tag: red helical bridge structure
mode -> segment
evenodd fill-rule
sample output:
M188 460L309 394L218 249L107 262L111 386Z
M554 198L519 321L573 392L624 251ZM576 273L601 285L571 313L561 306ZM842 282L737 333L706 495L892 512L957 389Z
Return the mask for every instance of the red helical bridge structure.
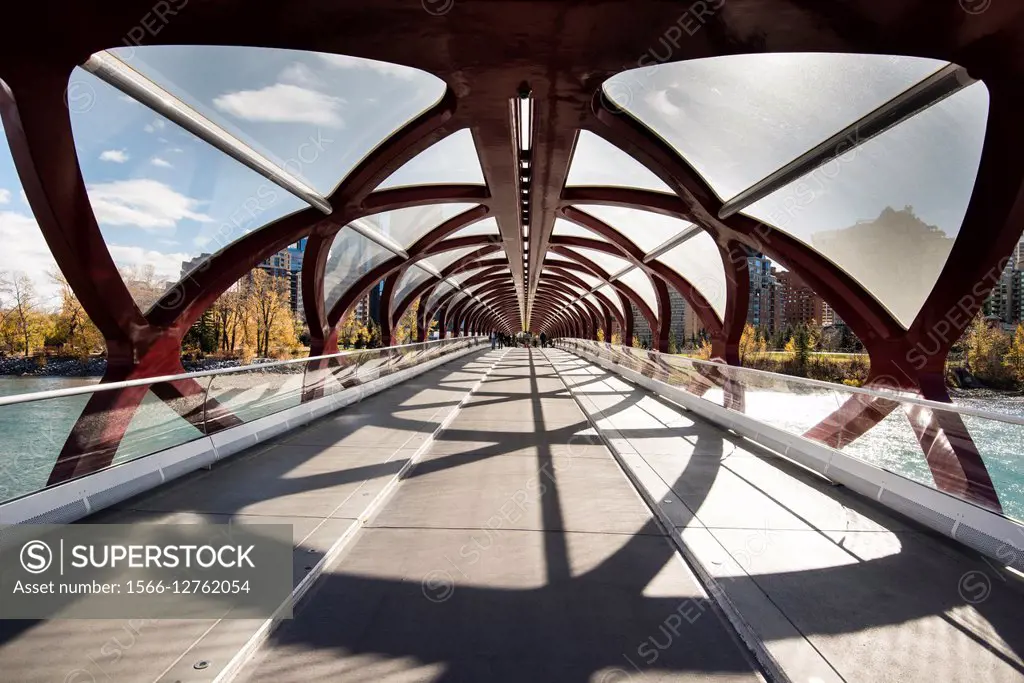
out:
M132 32L150 5L122 0L94 6L41 0L12 7L0 56L0 115L23 191L54 259L107 344L106 383L180 373L182 337L214 301L261 262L301 238L308 238L300 283L313 356L336 352L338 323L382 280L382 337L393 342L397 323L416 301L420 341L436 318L441 336L527 330L553 337L610 338L615 324L628 344L639 312L651 329L654 350L668 351L673 288L685 299L710 337L714 360L734 366L751 296L747 256L761 253L797 275L826 301L863 343L870 358L869 384L948 402L943 366L949 350L979 310L1024 228L1024 5L994 2L984 13L971 13L954 1L895 0L885 3L809 3L802 0L737 0L693 3L623 0L598 3L457 1L442 12L429 3L387 0L370 3L211 1L167 4L158 31ZM441 99L378 142L324 198L328 211L313 206L277 219L225 245L145 311L137 306L112 259L83 180L68 104L69 75L99 53L125 45L127 35L140 50L161 45L211 45L311 51L383 62L432 74L447 86ZM988 92L987 122L971 196L950 252L913 320L899 320L885 300L813 244L740 210L753 200L890 130L956 92L981 82ZM719 195L694 163L631 106L638 103L608 87L609 79L632 73L642 82L645 69L672 69L696 60L769 53L896 55L947 62L947 71L908 90L855 123L859 134L852 145L820 144L750 189L745 202ZM337 297L325 297L325 272L332 246L360 219L402 209L446 204L473 205L427 230L396 254L353 276L354 282ZM908 414L938 487L999 510L990 477L961 418L915 406ZM55 484L108 466L148 387L94 393L68 437L48 481ZM711 243L724 275L716 292L698 277L651 254L642 223L613 224L586 207L609 207L676 220L687 228L675 237L676 246L696 236ZM446 183L377 189L388 177L447 137L468 129L485 181L481 184ZM584 135L632 160L663 188L566 182ZM856 439L897 409L894 402L856 395L805 435L831 445ZM232 415L207 404L199 384L187 379L158 384L152 389L187 420L213 430L237 423ZM400 286L414 264L447 253L459 256L410 288ZM473 226L494 218L494 234L474 233ZM732 395L731 406L742 408L742 395Z

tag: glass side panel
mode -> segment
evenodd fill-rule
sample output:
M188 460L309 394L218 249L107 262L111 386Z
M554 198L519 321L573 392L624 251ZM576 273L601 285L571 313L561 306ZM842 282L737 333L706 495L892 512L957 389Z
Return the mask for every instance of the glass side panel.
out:
M461 129L431 146L410 160L384 181L377 190L408 186L438 184L485 184L484 178L470 129Z
M429 232L451 218L477 205L468 203L455 203L453 204L439 204L411 207L375 214L358 219L361 224L389 237L404 248L408 248Z
M726 300L726 286L725 271L721 254L713 238L707 232L702 232L660 256L656 260L668 266L684 278L704 296L721 319L724 315Z
M118 447L112 464L118 464L144 456L203 437L203 433L199 427L189 423L170 405L156 395L151 388L147 393L132 418L123 438ZM179 410L186 413L203 405L203 401L194 397L186 397L172 400L180 404ZM196 382L205 389L209 385L209 378L199 378Z
M14 404L0 409L0 429L5 436L0 442L0 502L31 493L44 488L63 447L89 399L89 395L75 395L28 403ZM5 396L94 384L99 378L29 377L2 377L0 381L0 396ZM6 138L0 145L0 154L7 154ZM17 242L7 241L9 250L17 249ZM3 211L0 219L6 223L11 220ZM7 171L4 163L0 159L0 171ZM15 197L10 198L11 204L20 200ZM5 175L4 182L10 182Z
M500 234L495 217L488 217L471 225L461 229L449 235L446 239L456 238L481 235L488 236L499 236Z
M263 368L257 365L243 372L231 373L212 376L209 392L209 396L244 422L249 422L298 405L301 401L305 365L301 363Z
M440 297L454 289L451 284L446 281L440 281L433 289L427 301L427 311L435 307Z
M394 312L395 308L417 287L428 279L433 277L431 274L414 264L404 272L395 289L391 303L391 311Z
M693 227L690 222L647 211L623 207L585 204L576 206L602 221L637 245L644 253L648 253L677 235Z
M671 193L671 189L652 172L631 156L603 138L590 132L581 130L577 139L565 186L604 186L636 188Z
M90 108L69 108L78 159L92 208L110 253L140 308L146 310L169 288L208 257L253 230L287 214L307 208L306 204L231 158L129 98L79 67L73 70L68 92L87 91L92 95Z
M989 96L985 84L978 82L943 100L826 165L747 208L746 213L806 242L856 279L908 328L937 280L957 237L971 197L985 137Z
M596 291L603 295L604 295L619 312L624 314L622 303L617 291L609 284L605 284Z
M634 268L617 280L630 288L637 293L656 315L658 314L657 299L655 291L648 275L641 268Z
M570 247L570 251L583 257L591 261L604 270L608 276L612 276L630 266L629 262L623 258L618 257L596 249Z
M945 65L935 59L865 54L773 53L724 56L649 66L620 73L604 82L604 95L652 129L688 161L722 200L732 197L867 114Z
M566 219L556 218L554 224L552 231L552 236L557 236L580 237L602 241L606 241L602 236L586 228Z
M341 55L258 47L210 46L145 46L110 50L138 71L293 174L305 178L317 191L329 194L359 161L400 127L436 103L447 87L438 77L410 67Z
M394 256L394 254L352 230L344 228L336 234L330 249L324 273L324 289L326 310L328 311L341 299L342 295L366 273Z
M443 252L422 260L439 271L443 271L447 267L459 259L479 249L481 247L464 247Z

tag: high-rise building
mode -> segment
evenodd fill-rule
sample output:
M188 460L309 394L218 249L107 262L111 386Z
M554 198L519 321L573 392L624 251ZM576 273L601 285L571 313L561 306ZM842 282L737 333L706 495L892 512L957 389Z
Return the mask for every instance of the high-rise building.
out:
M775 270L775 278L779 284L782 313L778 320L781 326L809 325L813 323L821 324L825 316L825 301L798 276L791 271L781 271Z
M776 303L776 290L778 286L771 260L763 255L747 257L749 280L749 292L747 322L755 327L774 330L777 322Z

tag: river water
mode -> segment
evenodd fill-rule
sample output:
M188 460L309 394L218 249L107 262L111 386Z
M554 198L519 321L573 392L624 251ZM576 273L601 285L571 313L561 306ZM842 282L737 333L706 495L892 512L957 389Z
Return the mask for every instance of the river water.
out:
M0 502L44 487L55 460L89 397L85 395L0 407ZM987 466L1007 515L1024 521L1024 462L1021 458L1024 427L994 420L966 416L964 421ZM905 412L897 410L861 438L843 447L841 451L930 486L935 485ZM776 391L747 390L746 413L756 419L794 433L802 433L836 410L846 396L838 392L798 394ZM150 393L134 418L114 462L131 459L199 437L200 433L174 414L164 403ZM219 400L246 420L268 412L268 394L275 394L273 410L296 403L299 387L251 387L233 388L227 393L214 392ZM97 378L25 377L0 377L0 396L95 384ZM1024 418L1024 397L959 397L954 400L959 405ZM714 401L721 390L711 390L704 397ZM255 390L254 400L245 398Z

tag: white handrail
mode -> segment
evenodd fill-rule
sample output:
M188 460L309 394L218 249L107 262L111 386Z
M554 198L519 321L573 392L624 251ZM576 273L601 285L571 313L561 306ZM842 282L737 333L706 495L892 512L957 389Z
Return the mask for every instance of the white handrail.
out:
M1007 414L925 399L902 393L842 385L824 381L781 374L753 368L749 368L675 355L669 355L673 360L699 365L711 366L719 370L726 369L730 372L739 372L768 377L776 381L782 381L836 391L861 394L902 403L907 403L929 408L1018 425L1024 425L1024 418ZM568 342L580 344L584 346L603 345L617 349L635 348L588 340L571 338L556 340L555 344ZM639 350L649 354L665 355L653 350ZM621 351L625 355L633 355L626 351Z
M126 388L211 376L249 372L319 360L338 358L362 353L373 352L379 353L397 349L408 349L419 346L439 345L443 343L452 344L467 340L483 340L483 336L450 337L449 338L396 346L347 351L327 355L207 370L171 375L148 377L137 379L36 392L0 397L0 407L4 406Z

